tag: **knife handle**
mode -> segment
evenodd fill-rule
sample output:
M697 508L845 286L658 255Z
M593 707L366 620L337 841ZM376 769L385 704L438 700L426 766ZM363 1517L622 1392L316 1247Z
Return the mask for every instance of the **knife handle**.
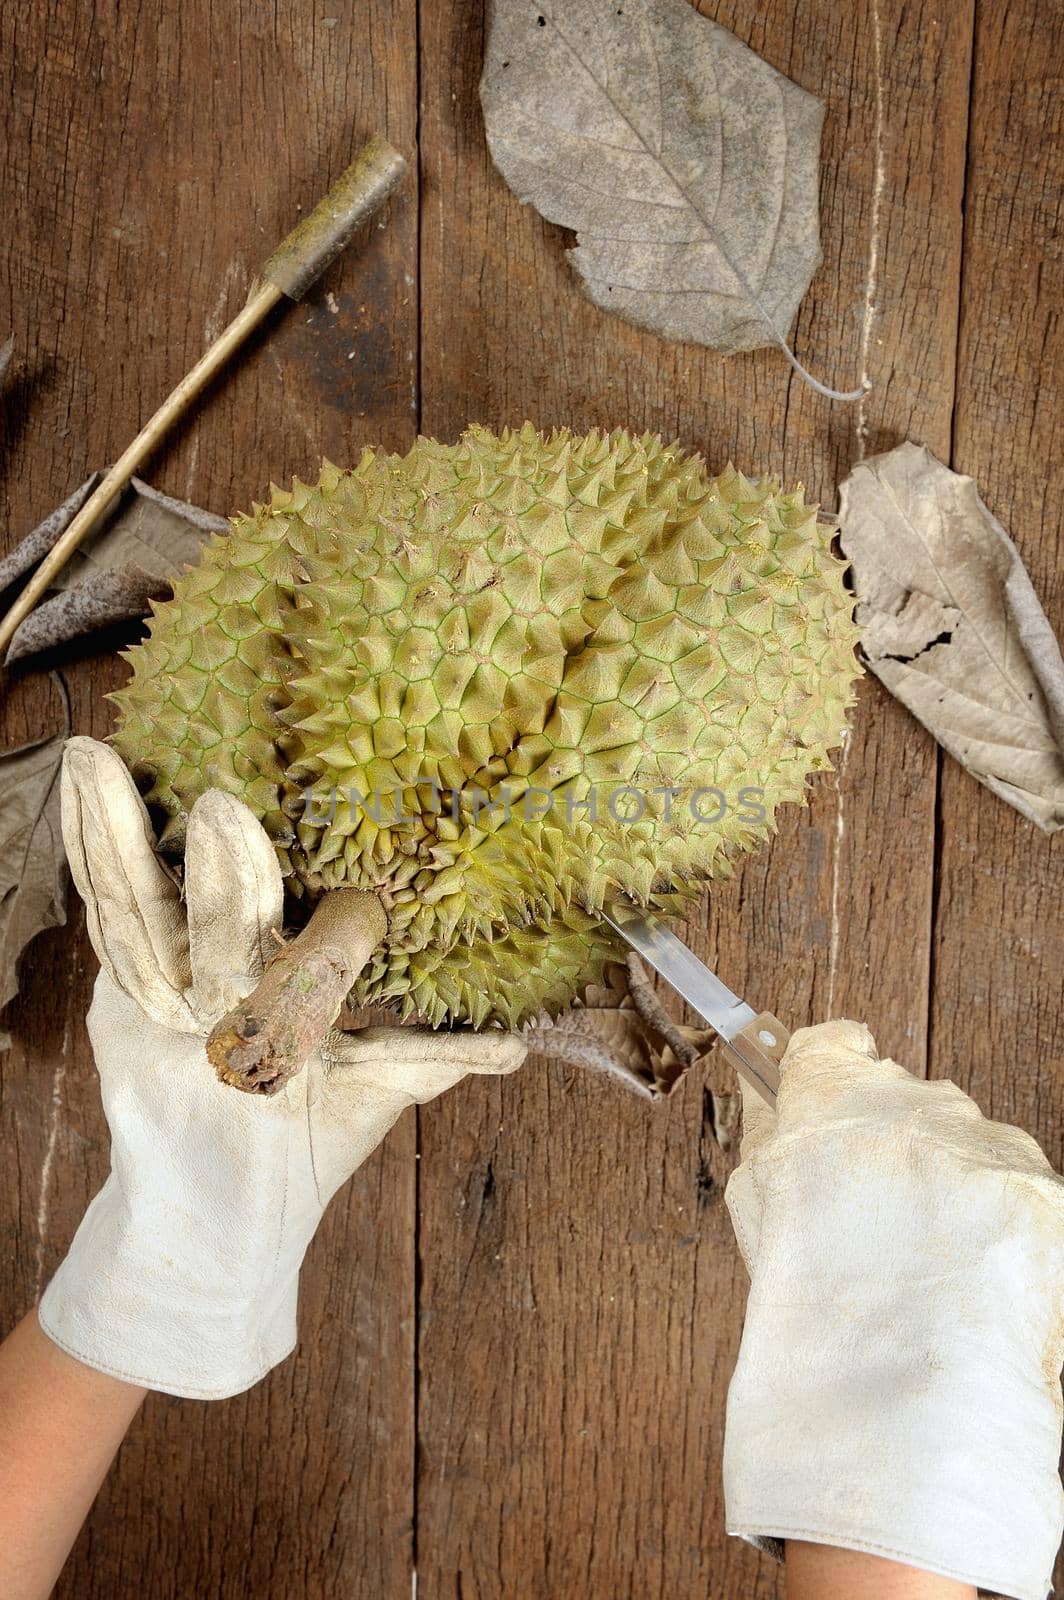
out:
M780 1062L791 1038L789 1032L775 1016L767 1012L763 1012L737 1032L723 1047L724 1058L766 1102L774 1107L780 1080Z

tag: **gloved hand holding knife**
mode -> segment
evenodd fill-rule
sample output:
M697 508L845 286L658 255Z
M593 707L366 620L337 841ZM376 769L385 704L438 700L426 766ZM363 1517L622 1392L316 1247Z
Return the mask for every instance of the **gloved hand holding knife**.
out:
M878 1054L867 1027L842 1020L800 1030L792 1037L769 1012L758 1016L653 917L624 908L607 920L720 1033L743 1088L742 1162L729 1181L726 1200L751 1282L741 1350L729 1393L724 1468L728 1530L780 1555L787 1544L791 1594L826 1597L835 1565L823 1548L861 1553L953 1580L958 1596L979 1590L1022 1600L1045 1600L1062 1531L1060 1374L1064 1353L1064 1184L1028 1133L989 1120L953 1082L924 1082ZM894 1578L842 1564L839 1597L885 1596ZM920 1593L902 1573L898 1595Z
M1029 1134L983 1117L975 1103L950 1081L922 1081L878 1054L867 1027L842 1020L796 1031L784 1058L776 1112L745 1086L742 1161L727 1185L727 1204L751 1281L741 1348L728 1396L724 1467L728 1530L778 1554L786 1540L788 1572L804 1569L824 1545L884 1558L1016 1600L1046 1600L1062 1529L1060 1372L1064 1351L1064 1185ZM857 1600L865 1593L850 1582L840 1593ZM816 1585L796 1593L826 1596Z

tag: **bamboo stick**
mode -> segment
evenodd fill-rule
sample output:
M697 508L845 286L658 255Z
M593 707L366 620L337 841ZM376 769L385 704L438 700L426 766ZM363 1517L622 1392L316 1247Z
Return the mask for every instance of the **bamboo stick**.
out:
M239 312L138 433L70 523L0 622L0 650L5 650L18 627L77 548L111 508L139 467L179 418L283 296L298 301L399 183L407 164L386 140L375 135L315 209L285 238L264 265L243 309Z

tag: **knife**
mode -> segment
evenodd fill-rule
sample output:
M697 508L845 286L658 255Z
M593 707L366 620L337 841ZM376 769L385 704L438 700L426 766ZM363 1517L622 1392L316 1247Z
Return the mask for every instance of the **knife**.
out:
M614 914L602 912L603 919L682 996L724 1041L724 1059L774 1108L780 1080L779 1065L791 1035L771 1012L757 1013L718 978L674 933L652 914L634 907L614 908Z

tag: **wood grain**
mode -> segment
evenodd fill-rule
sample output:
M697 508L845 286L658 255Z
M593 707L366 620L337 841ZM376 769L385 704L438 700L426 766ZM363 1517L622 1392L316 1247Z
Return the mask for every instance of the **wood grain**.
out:
M536 1070L427 1109L421 1116L418 1561L419 1596L490 1600L500 1595L773 1597L782 1591L773 1563L724 1536L720 1457L725 1389L738 1340L746 1286L721 1200L727 1166L711 1137L707 1085L694 1080L656 1112L567 1070ZM668 345L589 306L564 260L565 235L519 204L492 170L476 100L482 20L475 8L422 5L422 428L449 438L467 421L646 427L703 449L711 462L801 479L826 503L855 457L911 434L948 449L957 329L970 17L937 20L934 6L811 4L703 8L828 102L823 191L824 264L797 319L797 352L819 373L846 385L866 366L876 385L861 409L834 408L805 389L771 351L727 360L695 347ZM925 1068L936 754L896 705L866 683L845 764L816 790L810 810L785 815L778 838L715 894L691 938L727 979L795 1025L829 1013L867 1016L887 1049Z
M413 158L416 118L413 0L285 6L138 3L98 8L18 0L0 16L5 118L3 321L10 321L24 363L24 416L7 422L2 511L12 542L88 473L111 459L242 302L257 265L377 129ZM244 1398L207 1406L152 1397L126 1445L61 1582L59 1594L101 1600L149 1591L161 1600L279 1595L317 1600L410 1595L413 1535L414 1117L408 1116L329 1214L303 1274L301 1354ZM317 473L321 455L348 461L370 440L405 447L417 423L417 187L412 182L303 304L281 311L150 472L161 488L223 512L246 506L270 481ZM95 968L75 903L71 926L33 947L12 1024L19 1041L0 1071L0 1146L4 1151L4 1326L10 1326L54 1269L107 1165L107 1139L83 1023ZM105 734L111 718L101 695L125 674L113 657L65 665L77 731ZM56 722L48 680L30 676L5 698L6 739Z
M1064 10L1032 0L981 0L976 31L965 208L964 273L952 466L975 477L985 502L1011 532L1059 640L1064 637L1064 413L1059 383L1064 357L1061 172L1064 161L1064 113L1058 87L1064 71ZM1064 1157L1064 836L1047 837L947 760L942 764L931 1024L931 1072L961 1082L987 1114L1020 1125L1036 1136L1059 1171ZM1058 1590L1064 1582L1064 1552L1054 1573Z
M952 466L975 477L988 505L1011 532L1058 637L1064 636L1064 420L1058 376L1064 363L1061 166L1064 161L1064 110L1055 91L1064 67L1061 7L986 2L979 13L965 207L964 308L961 329ZM1059 1167L1064 1155L1064 838L1047 837L948 761L943 764L933 1013L933 1071L963 1078L989 1114L1026 1126L1047 1144L1047 1152Z
M25 360L16 407L5 412L0 492L10 542L125 442L241 301L256 264L375 128L419 161L420 208L413 184L305 304L277 317L150 473L158 486L222 512L370 441L405 447L416 425L449 439L468 421L648 427L749 470L802 480L826 506L854 460L911 436L977 477L1061 625L1060 194L1060 8L1028 1L770 0L702 0L705 10L827 104L822 193L824 260L794 329L798 355L831 383L874 382L861 407L833 406L807 391L773 351L732 358L660 341L590 307L564 260L567 237L518 204L489 163L477 99L483 6L451 0L295 0L284 8L136 0L119 8L18 0L0 11L4 149L3 308ZM721 1199L730 1164L711 1135L715 1068L656 1110L572 1069L535 1067L508 1081L475 1080L398 1127L326 1219L304 1273L301 1353L248 1396L210 1407L152 1397L62 1579L60 1595L382 1600L419 1600L779 1598L775 1565L724 1534L720 1466L725 1398L747 1289ZM885 1053L968 1084L988 1111L1023 1123L1062 1159L1061 851L950 765L900 707L866 681L845 755L765 849L712 895L688 935L727 980L795 1026L830 1014L866 1017ZM34 945L10 1020L18 1044L0 1063L4 1327L10 1326L48 1278L106 1169L106 1139L83 1023L95 968L75 905L71 924ZM47 677L29 671L4 688L4 737L12 743L57 724L60 702ZM77 731L105 734L116 661L63 659Z

